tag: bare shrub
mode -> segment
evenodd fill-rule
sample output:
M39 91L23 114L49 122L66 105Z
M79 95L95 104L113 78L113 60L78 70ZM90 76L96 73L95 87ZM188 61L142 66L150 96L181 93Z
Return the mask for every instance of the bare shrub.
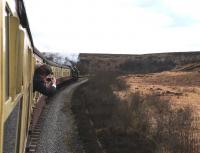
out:
M113 115L111 126L112 131L124 132L128 135L136 134L143 138L138 140L143 142L147 141L152 145L148 145L149 148L145 148L153 152L164 153L168 151L172 153L185 152L193 152L188 148L192 148L193 144L191 138L190 140L191 135L192 125L192 110L190 107L182 108L177 110L173 109L169 101L161 100L158 96L154 95L143 96L138 92L131 95L128 102L119 103L115 113ZM138 145L138 151L142 151L143 147Z
M132 94L127 101L119 100L113 92L113 87L119 82L116 74L107 72L100 72L92 77L87 84L79 90L80 98L76 94L77 102L81 100L82 109L78 106L73 105L76 113L84 113L84 109L88 109L90 119L94 122L94 126L97 136L108 153L130 153L134 152L141 153L195 153L191 148L199 147L197 143L192 138L192 133L193 129L192 124L193 121L192 116L192 109L189 107L178 109L173 109L169 101L160 99L156 94L145 96L138 92ZM82 124L82 115L80 115L80 121ZM83 133L84 129L80 129ZM125 89L124 87L119 89Z
M116 91L119 91L126 90L130 87L129 86L125 81L126 80L124 80L117 78L114 84L113 85L114 88L112 88Z
M141 61L141 59L139 60L126 60L123 64L119 65L119 69L124 72L135 73L151 73L160 72L172 69L177 65L171 60L159 61L158 59L148 58L146 59Z

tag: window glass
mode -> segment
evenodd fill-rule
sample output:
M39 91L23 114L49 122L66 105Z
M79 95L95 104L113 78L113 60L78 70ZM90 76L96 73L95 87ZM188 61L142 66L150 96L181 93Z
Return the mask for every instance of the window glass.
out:
M5 24L5 65L4 63L5 67L5 95L6 101L9 97L9 83L10 85L9 80L9 18L8 18L10 15L11 14L8 7L6 7L6 11Z
M17 123L21 123L20 116L21 118L21 113L22 105L21 107L22 98L17 104L10 115L9 116L4 125L4 132L3 149L3 153L15 153L15 149L19 148L18 147L18 143L19 139L17 138L19 135L19 133L20 125L22 125Z
M26 110L27 110L26 121L26 136L28 134L28 130L29 120L30 113L29 110L31 98L31 96L30 91L31 93L30 89L30 85L28 88L28 98L26 102L26 107L27 105Z
M17 58L16 62L18 66L17 65L16 77L16 81L17 79L16 84L16 92L17 94L21 92L22 80L22 73L23 65L22 67L23 63L23 58L24 42L24 32L21 30L20 29L19 39L20 37L19 42L19 47L18 54L16 54L16 58Z

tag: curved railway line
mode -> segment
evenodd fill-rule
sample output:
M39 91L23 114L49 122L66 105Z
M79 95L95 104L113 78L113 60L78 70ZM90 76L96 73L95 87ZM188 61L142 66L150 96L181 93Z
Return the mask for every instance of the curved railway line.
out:
M82 79L82 80L78 82L62 88L56 95L48 100L48 104L46 105L41 117L39 124L37 126L38 128L35 133L31 136L33 139L32 143L30 143L30 148L28 152L31 153L35 152L36 153L55 153L53 152L66 153L74 152L79 153L84 153L84 151L81 143L78 137L77 130L76 132L77 126L76 128L74 117L71 111L71 97L74 90L76 88L81 84L85 83L88 79Z

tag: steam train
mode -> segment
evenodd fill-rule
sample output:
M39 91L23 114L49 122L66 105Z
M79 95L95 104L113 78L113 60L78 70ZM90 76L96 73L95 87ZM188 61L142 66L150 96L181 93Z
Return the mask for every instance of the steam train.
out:
M39 51L39 50L35 48L32 37L23 0L0 0L0 153L25 153L27 143L29 136L30 131L34 129L38 119L37 116L41 113L41 109L34 109L44 105L46 97L38 92L33 92L33 78L35 67L39 64L46 64L50 65L57 80L57 85L71 79L78 80L78 69L68 66L60 65L47 60ZM35 118L34 113L37 114ZM40 112L36 111L40 110Z

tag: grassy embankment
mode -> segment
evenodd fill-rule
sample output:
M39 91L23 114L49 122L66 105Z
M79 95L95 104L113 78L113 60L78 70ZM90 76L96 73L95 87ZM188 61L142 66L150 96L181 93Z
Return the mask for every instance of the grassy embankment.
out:
M117 75L103 72L105 73L100 73L91 78L88 82L77 89L74 93L72 100L72 109L76 119L80 137L83 142L86 152L87 153L101 153L102 151L97 142L97 139L99 139L104 149L108 153L131 153L135 152L140 153L165 153L168 151L172 153L192 153L194 145L191 141L190 131L192 130L192 110L188 107L180 109L173 109L169 101L164 101L159 98L159 96L153 95L147 95L145 96L138 92L133 94L126 100L121 100L112 92L115 91L126 90L127 86L123 81L118 80ZM89 120L93 121L94 125L90 124ZM89 114L85 111L88 110Z

